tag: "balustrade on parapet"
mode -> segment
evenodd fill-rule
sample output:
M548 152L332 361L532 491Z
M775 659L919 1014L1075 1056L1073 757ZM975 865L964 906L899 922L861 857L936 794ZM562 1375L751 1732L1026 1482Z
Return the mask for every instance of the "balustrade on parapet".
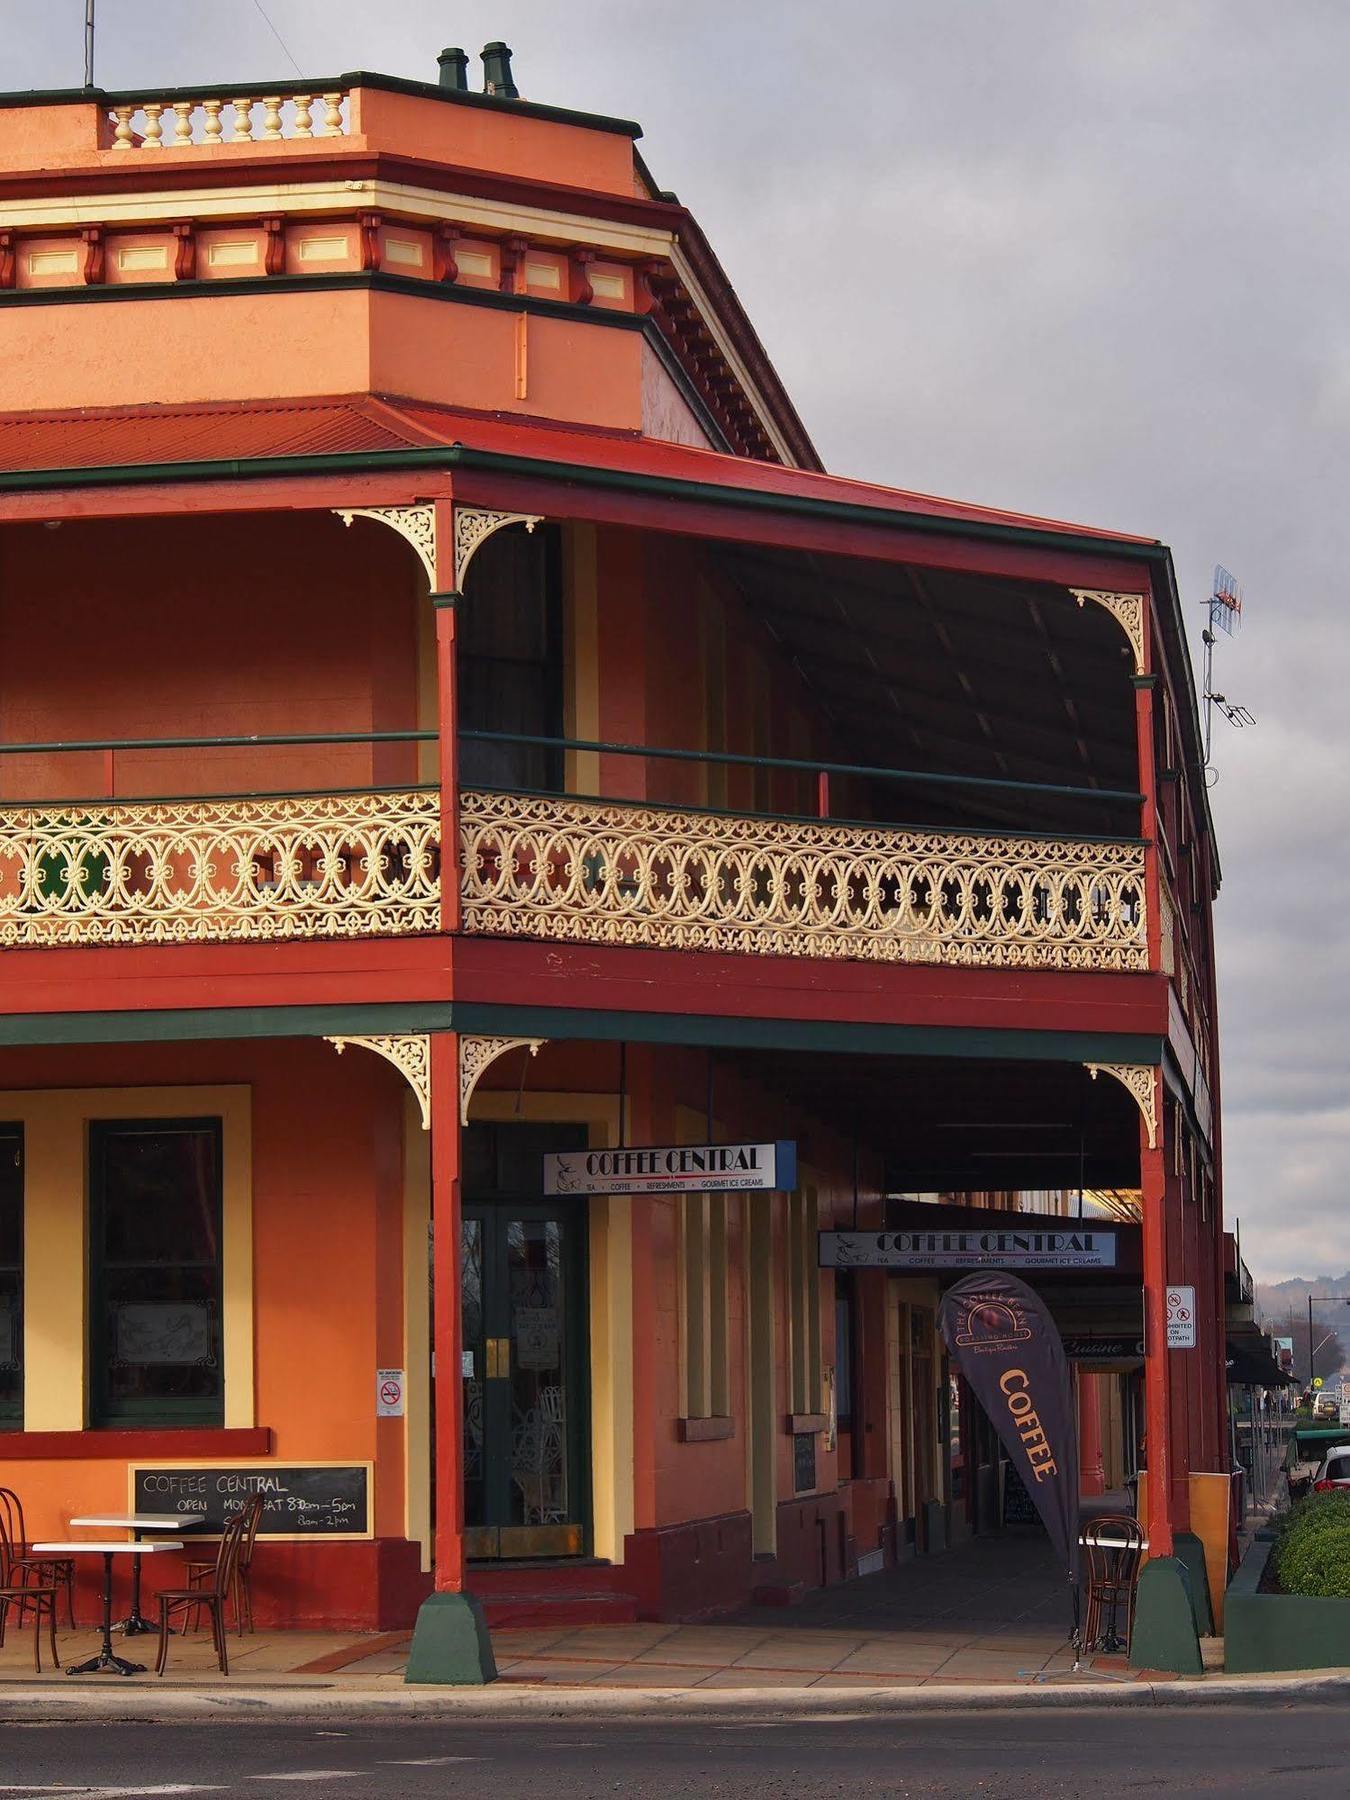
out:
M162 98L119 98L109 106L113 150L200 149L222 144L257 143L342 137L350 133L347 89L335 89L321 93L284 90L253 96L233 94L191 96L179 93Z

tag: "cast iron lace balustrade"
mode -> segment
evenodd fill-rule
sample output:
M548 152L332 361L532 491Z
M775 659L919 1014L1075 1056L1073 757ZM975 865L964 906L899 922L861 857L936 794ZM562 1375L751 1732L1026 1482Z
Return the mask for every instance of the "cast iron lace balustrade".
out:
M0 947L366 937L436 932L439 928L439 795L434 788L393 792L64 805L0 808Z
M1132 841L1085 841L929 831L763 818L489 791L465 791L461 797L463 921L466 933L740 953L1016 968L1129 971L1148 967L1143 844Z

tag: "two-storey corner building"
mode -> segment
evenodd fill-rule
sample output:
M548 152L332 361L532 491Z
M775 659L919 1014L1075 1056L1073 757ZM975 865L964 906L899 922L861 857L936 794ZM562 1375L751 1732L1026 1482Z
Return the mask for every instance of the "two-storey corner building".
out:
M1140 1196L1109 1260L1061 1295L1080 1335L1145 1340L1147 1509L1155 1557L1190 1523L1191 1474L1226 1468L1211 902L1218 882L1171 558L1159 543L828 477L699 226L641 163L632 124L518 100L498 49L491 93L468 92L454 52L434 85L363 74L271 88L5 95L0 111L0 1462L39 1536L127 1500L216 1513L261 1481L271 1497L255 1577L260 1620L406 1627L429 1592L478 1594L493 1616L695 1616L886 1564L981 1518L960 1484L976 1426L950 1394L934 1311L958 1261L928 1249L883 1267L819 1268L822 1231L932 1236L938 1216L903 1197L945 1195L947 1247L990 1225L968 1197L1086 1189ZM1198 1347L1167 1351L1166 1287L1195 1287ZM1107 1401L1090 1368L1130 1368L1130 1343L1084 1353L1085 1435Z

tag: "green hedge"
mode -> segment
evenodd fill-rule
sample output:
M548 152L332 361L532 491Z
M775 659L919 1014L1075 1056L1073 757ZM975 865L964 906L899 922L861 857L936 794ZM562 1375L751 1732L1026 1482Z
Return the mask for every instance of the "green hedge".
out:
M1350 1489L1311 1495L1294 1506L1285 1517L1274 1552L1275 1567L1285 1593L1315 1597L1350 1598Z

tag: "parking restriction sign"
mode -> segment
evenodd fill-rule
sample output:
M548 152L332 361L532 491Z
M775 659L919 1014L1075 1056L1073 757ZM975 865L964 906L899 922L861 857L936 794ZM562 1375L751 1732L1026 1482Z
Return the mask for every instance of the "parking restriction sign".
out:
M1169 1286L1166 1290L1167 1328L1167 1345L1169 1349L1195 1348L1197 1344L1195 1286Z

